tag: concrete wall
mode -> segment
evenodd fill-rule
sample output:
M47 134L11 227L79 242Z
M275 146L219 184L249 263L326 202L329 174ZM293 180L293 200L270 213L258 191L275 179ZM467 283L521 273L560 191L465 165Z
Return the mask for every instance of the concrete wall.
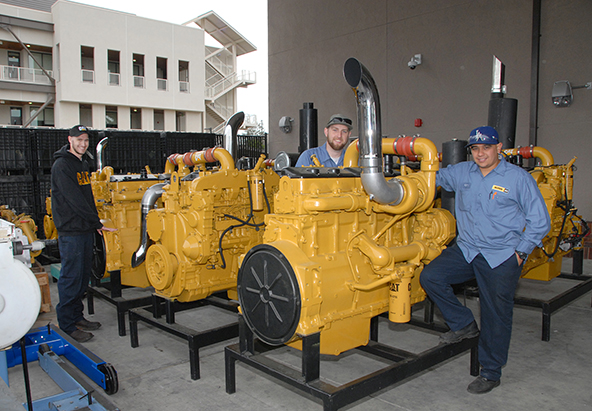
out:
M352 1L326 0L320 5L316 0L268 0L269 32L269 87L270 155L282 150L296 152L298 146L299 110L304 102L313 102L319 113L319 142L323 141L322 129L331 114L340 113L357 118L354 94L343 78L343 65L349 57L356 57L370 70L377 84L382 108L382 132L389 136L421 134L438 145L453 138L466 138L472 128L486 123L490 96L493 54L506 65L507 97L518 99L517 145L528 145L530 137L531 62L533 5L529 0L444 0L436 2L425 0L356 0ZM585 179L592 174L592 165L586 160L591 157L592 91L574 90L574 104L567 108L554 108L551 102L551 89L555 81L568 80L576 86L592 81L591 37L592 2L588 0L542 1L537 145L549 149L558 163L565 163L578 154L574 199L584 218L592 219L592 191L586 187ZM277 125L281 117L286 115L295 119L293 133L283 134ZM414 70L408 69L407 62L417 53L423 54L423 64ZM416 118L423 119L423 126L418 128L413 125Z

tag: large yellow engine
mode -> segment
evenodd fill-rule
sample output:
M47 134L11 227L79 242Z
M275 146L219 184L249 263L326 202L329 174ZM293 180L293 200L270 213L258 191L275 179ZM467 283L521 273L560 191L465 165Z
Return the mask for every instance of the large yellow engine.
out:
M116 232L103 232L102 239L97 233L93 268L97 277L109 277L109 272L119 270L122 285L144 288L150 286L144 265L132 266L132 255L136 251L141 235L141 201L145 193L154 185L164 183L164 177L148 173L121 175L113 175L113 167L107 166L92 174L91 182L98 213L102 222L106 227L117 228Z
M37 233L37 226L32 217L23 213L18 215L6 205L0 205L0 218L16 225L14 226L22 231L23 235L27 237L28 244L32 244L38 240ZM41 249L36 250L30 250L30 262L34 263L36 257L41 254Z
M551 220L551 229L542 242L544 246L535 248L524 265L522 272L522 277L532 279L548 281L558 276L561 272L562 258L572 250L581 247L581 241L588 231L588 227L585 221L576 214L577 210L572 203L573 195L573 165L578 157L574 157L567 165L556 165L550 152L542 147L524 147L504 150L504 155L511 157L520 157L525 159L536 158L540 160L541 165L534 168L530 173L536 181L546 204Z
M163 207L153 208L147 205L145 241L134 255L135 264L144 263L148 279L158 295L170 299L186 302L202 299L215 292L230 290L230 297L236 297L236 280L238 269L238 257L262 241L264 215L270 211L273 193L277 188L279 177L272 169L268 168L263 155L252 170L237 170L231 155L225 149L218 147L202 151L170 156L169 161L170 181L161 187L157 196L161 196ZM208 170L201 166L214 161L220 162L220 169ZM197 170L190 172L184 166L198 166ZM174 165L178 165L178 171L174 171Z
M374 82L364 66L353 58L345 63L344 74L357 97L360 140L348 147L343 168L304 167L283 169L273 213L265 217L266 225L263 243L251 249L242 260L238 278L238 293L241 309L247 324L262 341L273 345L286 344L301 348L301 337L320 332L320 353L335 355L368 343L371 318L388 311L390 321L409 322L412 304L425 300L425 294L419 284L419 275L425 264L435 258L455 235L455 220L447 210L433 208L435 189L435 175L439 165L436 147L428 139L407 137L392 139L381 139L379 100ZM398 177L387 181L382 171L382 152L390 154L418 157L422 169L415 173L405 171Z

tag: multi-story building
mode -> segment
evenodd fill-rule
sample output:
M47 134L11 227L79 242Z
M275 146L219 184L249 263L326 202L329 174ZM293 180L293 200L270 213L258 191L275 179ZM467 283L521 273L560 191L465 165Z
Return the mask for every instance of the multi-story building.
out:
M124 129L180 131L217 131L236 110L236 88L255 84L255 74L250 72L237 73L236 58L257 49L214 12L207 13L182 25L153 20L122 12L61 0L11 0L0 2L0 125L49 126L64 128L80 123L99 129L111 128ZM221 43L221 47L205 47L205 31Z

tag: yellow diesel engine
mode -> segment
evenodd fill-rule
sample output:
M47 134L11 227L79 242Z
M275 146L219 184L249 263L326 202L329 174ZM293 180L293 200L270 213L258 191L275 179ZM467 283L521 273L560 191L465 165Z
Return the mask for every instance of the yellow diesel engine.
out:
M573 165L578 157L574 157L567 165L556 165L550 151L540 147L524 147L504 150L504 154L510 158L539 159L541 165L534 168L530 173L536 181L546 204L551 220L551 229L542 242L544 247L536 247L525 263L522 272L524 278L548 281L558 276L561 272L562 258L573 249L581 247L582 238L588 233L589 229L585 221L578 215L572 201L573 197Z
M262 156L252 170L238 170L230 153L221 147L169 157L166 173L170 173L170 180L165 184L154 187L154 195L147 195L142 205L145 227L140 246L133 256L133 265L144 264L148 279L158 295L165 298L185 302L202 299L218 291L235 290L238 267L238 257L262 241L264 217L270 210L273 193L277 188L279 176L267 166L272 164ZM220 162L220 169L208 170L202 165L216 161ZM154 202L160 196L163 207L154 208ZM198 166L190 173L188 166ZM173 171L176 165L179 171ZM236 298L236 293L230 292Z
M136 250L141 234L141 201L145 193L152 187L164 183L164 177L147 173L122 175L114 175L112 167L107 166L92 174L91 181L98 213L102 222L106 227L117 228L116 232L103 232L103 236L96 234L95 250L93 268L94 275L100 279L103 275L109 278L109 272L119 270L122 285L144 288L150 286L144 266L132 266L132 256Z
M20 214L18 215L6 205L2 205L0 208L0 218L14 224L16 228L21 230L23 235L27 238L28 244L32 244L38 241L37 232L37 226L31 216L24 214ZM40 255L42 250L40 249L33 250L29 250L30 262L34 263L36 257Z
M345 62L344 73L357 98L360 142L349 145L344 168L284 168L275 199L274 212L265 217L266 226L262 244L253 247L242 259L238 277L238 295L242 313L248 326L263 341L272 345L287 344L301 349L301 337L320 332L320 353L335 355L368 343L371 318L388 311L390 321L409 322L412 304L425 300L425 294L419 284L419 275L425 264L438 256L455 234L455 220L448 211L433 207L435 190L435 175L439 165L437 151L432 141L422 138L381 139L380 108L376 86L366 68L354 58ZM404 156L415 156L421 161L421 170L387 180L382 171L382 152Z

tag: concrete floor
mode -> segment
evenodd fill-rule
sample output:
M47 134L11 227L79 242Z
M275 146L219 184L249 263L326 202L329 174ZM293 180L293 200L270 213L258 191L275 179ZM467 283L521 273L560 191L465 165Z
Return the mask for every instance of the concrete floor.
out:
M590 383L592 375L592 319L591 296L589 292L552 315L550 342L541 341L541 310L516 306L514 313L514 325L508 365L503 369L502 385L487 395L470 395L465 388L475 378L469 375L469 356L468 352L342 408L351 411L374 410L522 410L592 410ZM113 366L118 371L119 391L108 398L122 410L303 410L323 410L322 402L239 362L236 366L237 393L230 395L225 392L224 347L237 342L237 338L200 349L201 380L192 381L190 377L187 343L183 340L139 322L139 347L131 348L129 334L125 337L118 336L115 307L103 301L95 299L95 314L87 318L103 323L103 327L94 333L95 337L84 346ZM382 363L355 351L336 357L322 358L321 377L331 383L341 384L361 375L382 368ZM390 323L381 318L379 336L381 342L418 353L438 343L438 333ZM198 329L233 321L233 315L216 308L206 307L178 314L177 323ZM518 295L547 299L562 292L578 282L565 279L555 279L550 282L520 280ZM33 399L49 396L62 391L34 362L29 364ZM11 391L21 402L25 400L22 366L9 369ZM288 365L300 363L299 351L283 347L273 358ZM39 316L38 324L55 323L55 311ZM478 299L469 298L466 304L478 313ZM592 262L586 259L583 273L592 275ZM57 302L56 283L51 283L53 305ZM571 272L571 259L564 259L564 272ZM421 310L415 314L421 318Z

